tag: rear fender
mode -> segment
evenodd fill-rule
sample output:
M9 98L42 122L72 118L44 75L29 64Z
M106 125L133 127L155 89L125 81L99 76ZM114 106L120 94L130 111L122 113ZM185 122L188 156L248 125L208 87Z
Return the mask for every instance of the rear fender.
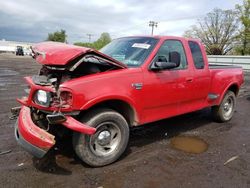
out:
M233 91L237 97L237 95L240 87L237 83L232 83L232 84L225 88L221 94L218 100L218 104L217 102L218 105L221 104L222 101L227 91L231 89L230 88L234 87L238 88L237 89L236 93L235 91Z

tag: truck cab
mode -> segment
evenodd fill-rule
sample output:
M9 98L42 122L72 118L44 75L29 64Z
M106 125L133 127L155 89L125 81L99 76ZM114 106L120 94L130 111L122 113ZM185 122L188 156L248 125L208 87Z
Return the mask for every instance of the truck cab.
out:
M190 41L180 38L165 38L159 45L157 52L149 63L144 67L145 89L153 92L146 92L145 99L146 103L145 118L148 118L144 121L150 121L158 119L166 118L166 114L169 118L174 115L181 114L202 108L206 105L206 101L209 91L209 87L211 80L210 73L206 56L204 49L198 41L190 40ZM158 61L162 61L162 56L166 64L173 61L172 55L174 52L176 56L178 55L177 59L180 63L177 67L162 69L154 66ZM150 117L153 113L155 117Z

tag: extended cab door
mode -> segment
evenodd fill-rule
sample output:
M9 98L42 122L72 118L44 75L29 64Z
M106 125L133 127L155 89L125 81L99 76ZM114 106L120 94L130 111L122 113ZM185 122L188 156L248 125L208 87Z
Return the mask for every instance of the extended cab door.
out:
M190 63L193 67L193 74L192 79L193 77L192 96L192 100L188 107L187 105L184 109L191 111L200 109L204 107L205 107L206 102L211 83L211 79L210 72L208 65L205 49L204 48L200 42L189 40L188 42L188 46L190 50L191 54L191 58Z
M143 86L144 94L144 122L149 122L180 114L181 110L180 109L182 103L187 104L192 100L193 96L193 71L192 67L188 65L186 54L182 41L170 39L165 41L162 45L154 58L152 63L156 61L169 61L169 54L172 52L179 52L181 59L180 66L174 69L160 70L155 71L151 70L145 70L144 73L144 88Z

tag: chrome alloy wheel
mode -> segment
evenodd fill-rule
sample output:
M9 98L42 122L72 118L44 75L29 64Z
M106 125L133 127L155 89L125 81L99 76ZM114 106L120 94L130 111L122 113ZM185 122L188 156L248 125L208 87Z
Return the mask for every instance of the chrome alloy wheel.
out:
M115 153L118 146L121 141L121 132L117 124L115 123L110 121L108 122L104 122L99 125L96 127L97 129L96 133L94 135L90 136L90 143L89 141L90 147L91 149L94 154L98 156L107 156L112 154Z
M226 119L231 117L232 113L233 113L234 105L234 100L230 95L225 101L222 106L223 110L223 115Z

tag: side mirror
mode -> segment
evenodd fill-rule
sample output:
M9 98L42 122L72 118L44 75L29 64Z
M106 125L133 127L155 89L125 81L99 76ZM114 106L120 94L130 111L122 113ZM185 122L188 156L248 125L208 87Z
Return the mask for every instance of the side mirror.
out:
M156 70L160 70L171 69L179 66L175 65L177 64L173 62L156 62L154 63L155 69Z
M152 70L161 70L170 69L174 68L179 67L180 63L180 54L178 52L174 51L169 53L169 62L165 61L157 61L152 64L150 68Z

